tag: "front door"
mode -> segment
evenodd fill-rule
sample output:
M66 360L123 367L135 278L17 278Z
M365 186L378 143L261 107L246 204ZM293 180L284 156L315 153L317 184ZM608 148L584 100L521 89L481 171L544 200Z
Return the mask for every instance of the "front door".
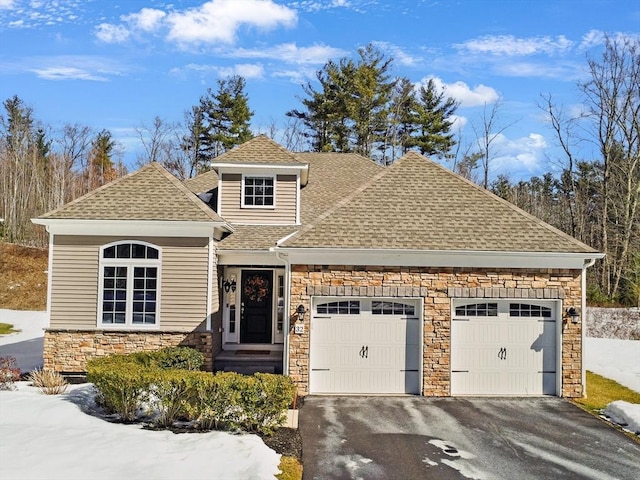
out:
M240 343L271 343L273 306L273 271L269 270L246 270L242 272L241 293L241 306Z

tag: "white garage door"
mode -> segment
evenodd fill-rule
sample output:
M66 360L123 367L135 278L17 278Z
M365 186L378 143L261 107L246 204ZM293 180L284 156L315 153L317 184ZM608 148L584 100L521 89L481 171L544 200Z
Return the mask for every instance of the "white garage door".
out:
M556 395L556 370L557 302L487 300L476 300L454 301L451 334L452 341L451 354L451 395Z
M317 297L313 299L313 314L311 320L310 343L310 370L309 387L311 393L346 394L417 394L420 390L421 328L419 316L419 301L410 299L333 298Z

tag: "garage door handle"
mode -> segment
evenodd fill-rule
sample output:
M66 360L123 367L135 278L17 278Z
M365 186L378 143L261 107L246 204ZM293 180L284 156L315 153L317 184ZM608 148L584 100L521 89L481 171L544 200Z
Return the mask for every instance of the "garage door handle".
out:
M506 360L507 353L505 348L504 347L500 349L498 354L498 358L502 360Z
M361 358L368 358L368 346L362 346L361 351L360 349L360 354Z

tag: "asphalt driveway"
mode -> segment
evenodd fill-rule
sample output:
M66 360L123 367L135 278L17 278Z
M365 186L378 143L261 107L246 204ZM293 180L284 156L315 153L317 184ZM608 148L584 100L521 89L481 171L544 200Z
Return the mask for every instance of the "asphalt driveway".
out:
M300 430L303 441L304 480L319 479L407 480L412 479L483 479L492 480L589 479L640 479L640 444L573 405L559 398L519 398L515 399L475 398L375 397L307 397L300 412Z

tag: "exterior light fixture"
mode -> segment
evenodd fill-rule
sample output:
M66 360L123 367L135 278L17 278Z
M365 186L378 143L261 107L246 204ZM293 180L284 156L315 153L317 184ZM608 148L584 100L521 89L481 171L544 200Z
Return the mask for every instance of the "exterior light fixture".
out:
M576 325L579 321L579 314L578 310L574 307L569 307L566 312L567 316L571 317L571 322Z
M235 278L232 278L231 281L227 279L223 283L223 287L225 292L228 293L230 290L234 292L236 291L236 282Z
M296 312L298 317L298 321L301 322L304 320L304 316L306 312L305 306L301 304L297 307Z

